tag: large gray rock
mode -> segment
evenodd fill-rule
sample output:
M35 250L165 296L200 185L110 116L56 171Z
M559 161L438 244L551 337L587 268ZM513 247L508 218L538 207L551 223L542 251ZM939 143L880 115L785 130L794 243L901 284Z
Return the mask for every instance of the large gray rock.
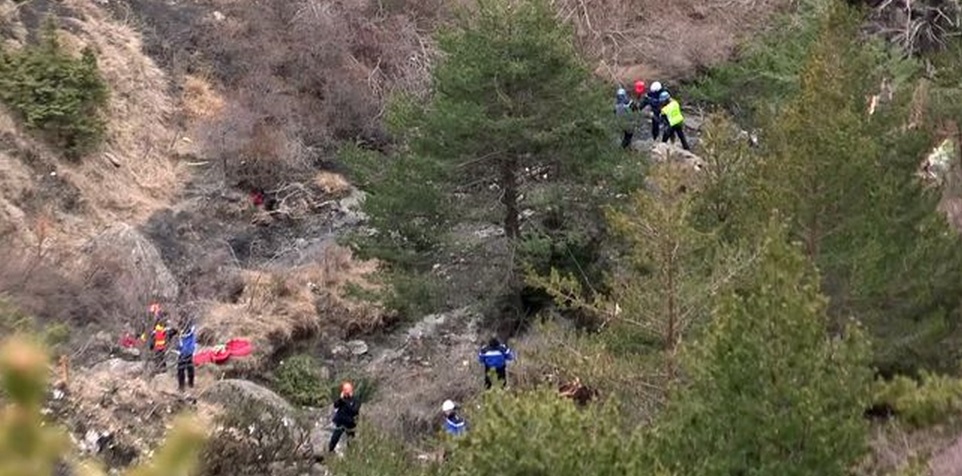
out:
M160 253L151 241L130 225L123 223L119 223L90 239L83 248L87 257L111 258L112 265L120 267L110 270L117 280L128 279L131 287L165 301L175 300L180 292L177 281L164 262ZM92 263L97 266L103 263Z
M131 361L118 358L114 358L99 363L93 366L90 371L94 374L101 374L114 376L119 380L136 377L145 373L145 366L143 362L139 361Z
M225 379L217 382L199 396L210 402L217 403L229 408L236 405L243 405L251 401L261 403L272 409L293 415L295 411L293 406L283 398L271 390L250 381L237 379Z

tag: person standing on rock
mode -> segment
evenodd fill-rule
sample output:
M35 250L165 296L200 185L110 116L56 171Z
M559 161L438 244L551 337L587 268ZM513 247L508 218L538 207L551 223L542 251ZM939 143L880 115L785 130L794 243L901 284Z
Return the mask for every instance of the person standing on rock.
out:
M163 321L162 313L159 310L155 315L154 325L153 328L147 337L147 341L148 347L153 354L153 358L156 368L162 371L166 370L166 360L165 362L168 338L168 330Z
M453 436L459 436L464 434L466 430L466 421L457 413L457 405L451 400L445 400L442 405L442 411L444 414L444 428L447 433Z
M637 103L637 111L642 111L646 106L651 108L652 116L651 125L652 141L658 140L661 122L661 108L664 104L660 101L660 96L662 92L667 92L659 81L654 81L645 94L644 99Z
M685 151L691 151L684 132L684 118L682 114L680 105L667 91L663 91L660 96L659 100L663 105L661 109L661 115L666 126L662 142L669 142L669 138L673 143L676 135L679 139Z
M195 370L193 359L196 348L196 333L195 327L192 323L188 323L180 335L179 355L177 365L177 378L179 391L183 392L186 386L192 389L194 388Z
M334 414L332 420L334 427L328 448L330 453L334 452L341 437L346 432L349 440L355 437L356 420L360 411L361 402L354 397L354 390L353 386L349 381L342 384L340 396L334 403Z
M507 363L514 360L514 354L511 349L504 345L496 338L492 338L487 345L481 348L478 355L479 362L484 366L485 374L485 388L490 389L492 385L490 372L494 371L501 383L502 387L506 386L507 380L506 369Z
M616 92L616 99L614 108L616 117L619 125L622 129L623 135L621 144L622 148L626 149L630 147L634 130L633 112L634 108L631 101L624 88L619 88Z

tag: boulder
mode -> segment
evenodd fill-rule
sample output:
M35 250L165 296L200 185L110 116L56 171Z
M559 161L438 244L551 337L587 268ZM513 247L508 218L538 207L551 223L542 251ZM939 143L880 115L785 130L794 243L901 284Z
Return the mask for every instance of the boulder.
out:
M164 262L160 253L151 241L133 227L122 222L113 226L91 239L84 245L83 250L88 257L108 257L115 260L112 264L121 268L110 270L117 279L132 279L131 285L141 287L143 291L161 300L170 301L176 299L179 293L179 287L177 281Z
M130 361L117 358L113 358L97 364L91 368L91 373L102 375L109 375L119 380L136 377L145 373L145 367L143 362L139 361Z
M686 151L680 147L670 143L657 142L653 145L651 151L651 158L654 162L659 163L669 161L683 164L689 166L695 170L702 170L705 165L704 160L689 151Z
M367 354L369 350L368 344L362 340L352 340L341 344L335 345L332 350L332 353L336 356L361 356Z
M228 408L237 405L242 405L251 401L261 403L272 409L292 415L295 411L293 406L283 398L271 390L250 381L237 379L226 379L217 382L204 392L200 397L207 401L223 405Z

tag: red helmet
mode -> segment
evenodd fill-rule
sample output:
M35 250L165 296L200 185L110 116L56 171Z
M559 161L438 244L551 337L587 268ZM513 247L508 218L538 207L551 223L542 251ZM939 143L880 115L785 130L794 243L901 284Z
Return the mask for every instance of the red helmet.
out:
M636 80L634 84L634 90L636 94L640 95L646 92L646 85L644 81L640 80Z

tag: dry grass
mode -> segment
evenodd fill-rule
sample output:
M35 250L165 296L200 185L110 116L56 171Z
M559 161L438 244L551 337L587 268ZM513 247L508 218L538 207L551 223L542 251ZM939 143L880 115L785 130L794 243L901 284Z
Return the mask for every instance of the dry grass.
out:
M164 73L144 54L139 34L132 27L118 24L107 17L107 12L88 0L66 0L65 5L76 14L76 18L59 18L61 40L68 49L77 52L84 46L94 47L100 68L111 90L106 114L109 120L109 130L103 149L87 157L79 164L60 163L55 154L24 131L5 113L0 113L0 134L5 134L19 157L0 158L0 215L20 236L20 241L31 241L29 227L16 223L34 218L37 211L24 209L21 199L25 192L41 196L50 195L50 180L37 170L56 171L57 182L70 188L77 195L71 201L80 205L74 209L59 209L56 203L48 203L46 212L57 216L53 234L59 246L68 248L81 242L103 224L119 220L134 222L142 221L153 211L167 204L179 186L178 166L169 160L169 149L177 135L168 124L174 109L174 101L167 95L168 85ZM18 28L22 26L17 16L11 19Z
M203 321L203 326L222 341L232 337L247 337L258 343L259 355L265 356L294 339L316 334L323 329L346 333L375 331L390 323L390 316L382 309L373 303L357 301L346 296L345 291L349 284L370 290L376 286L368 280L368 275L376 270L376 263L355 261L347 249L332 245L319 262L285 271L251 270L241 272L246 287L237 303L217 303L212 306Z
M350 191L351 185L342 175L325 171L321 171L315 175L313 182L315 186L321 190L326 195L337 197L342 197L347 195Z
M199 76L187 75L183 81L183 91L181 101L182 109L190 120L209 119L219 116L224 109L225 103L224 98L213 89L208 79Z
M113 22L106 11L86 0L67 0L66 5L83 16L83 20L69 19L61 20L73 32L64 34L78 45L90 45L97 51L99 66L110 87L110 99L107 111L110 127L103 154L110 154L121 164L120 168L105 167L106 161L88 158L79 169L76 184L96 207L115 213L124 219L139 221L158 208L167 204L172 193L178 190L178 174L176 165L169 159L169 153L177 135L168 122L175 110L175 102L166 92L169 86L166 76L152 60L144 55L140 34L131 27Z
M771 14L792 5L792 0L735 1L729 0L682 0L665 3L653 0L628 1L624 0L604 0L589 2L582 0L563 0L558 3L559 17L573 23L579 43L584 51L599 62L596 74L624 84L639 78L649 80L677 80L691 75L700 68L726 60L731 55L739 41L765 27L767 20Z

